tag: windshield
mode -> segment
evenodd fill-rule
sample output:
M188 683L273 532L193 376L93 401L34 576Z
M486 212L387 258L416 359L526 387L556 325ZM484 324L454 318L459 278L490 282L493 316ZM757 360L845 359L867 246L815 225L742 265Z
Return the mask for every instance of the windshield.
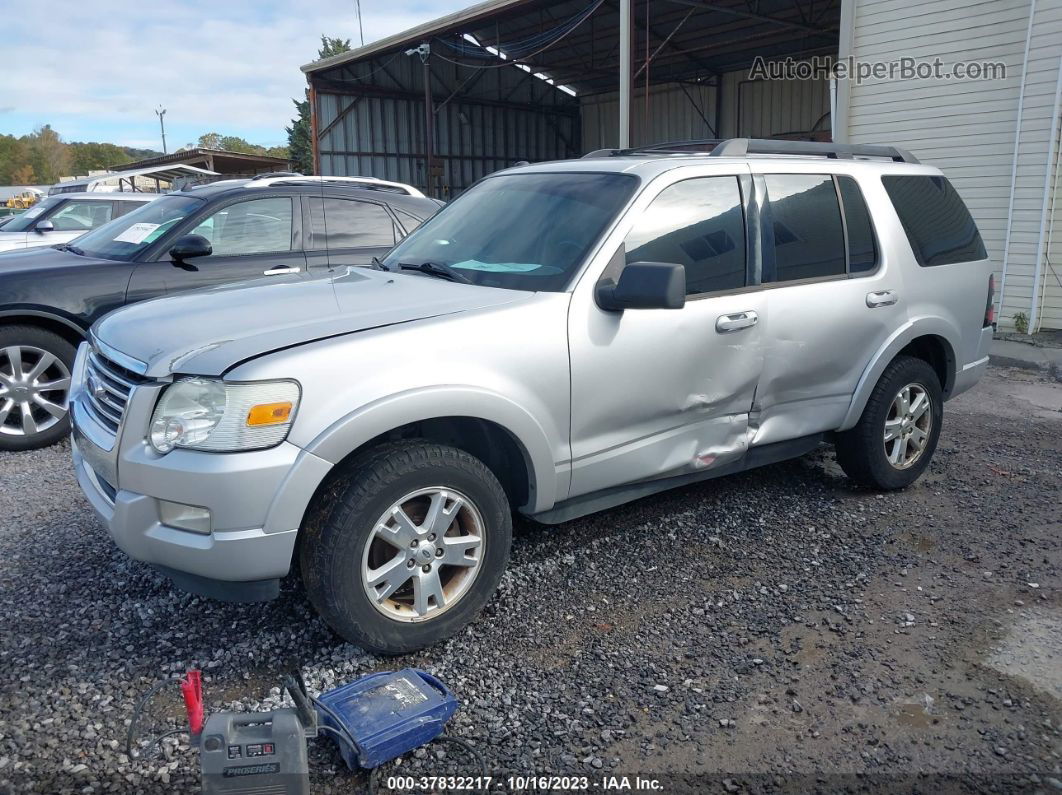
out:
M542 173L504 175L485 179L420 226L385 258L384 266L397 271L401 265L420 266L427 262L449 266L475 284L533 291L562 291L609 223L630 198L639 183L634 176L612 173Z
M41 218L45 213L66 199L66 197L56 197L44 199L13 218L3 226L3 232L24 232L32 228L35 222Z
M141 207L77 238L74 245L86 255L113 260L132 260L203 204L201 199L188 196L169 195L146 203Z

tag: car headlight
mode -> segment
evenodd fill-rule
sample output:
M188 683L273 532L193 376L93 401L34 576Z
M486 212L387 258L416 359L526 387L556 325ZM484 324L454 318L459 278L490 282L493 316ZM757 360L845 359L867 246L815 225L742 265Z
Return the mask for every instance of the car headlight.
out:
M159 453L167 453L177 447L208 451L223 452L258 449L274 446L286 438L295 415L300 395L299 385L294 381L272 381L232 383L206 378L188 378L176 382L166 388L154 411L149 436L150 445Z

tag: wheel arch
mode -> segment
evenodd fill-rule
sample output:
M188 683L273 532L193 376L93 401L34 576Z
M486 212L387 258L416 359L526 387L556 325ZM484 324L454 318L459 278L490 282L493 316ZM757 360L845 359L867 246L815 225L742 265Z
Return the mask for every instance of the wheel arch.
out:
M956 343L959 338L958 330L940 318L922 318L913 320L895 332L878 350L865 369L858 383L844 421L838 430L848 430L857 423L876 384L887 366L899 355L909 355L926 361L934 370L940 379L944 400L948 399L955 383L956 369Z
M87 337L87 332L81 327L72 321L57 315L42 311L25 309L27 310L8 310L0 311L0 327L23 325L33 326L53 332L67 341L76 349Z
M482 460L498 478L515 508L533 512L551 507L557 495L557 474L548 434L527 410L501 395L476 388L451 389L443 387L391 396L363 407L333 423L306 446L308 452L333 464L333 472L339 472L344 463L372 446L391 439L419 438L460 448Z

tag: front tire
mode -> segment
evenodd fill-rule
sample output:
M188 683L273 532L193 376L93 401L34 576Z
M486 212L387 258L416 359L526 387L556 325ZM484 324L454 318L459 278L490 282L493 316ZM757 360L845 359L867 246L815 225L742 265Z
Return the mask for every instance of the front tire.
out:
M942 424L943 395L939 378L931 366L923 360L901 355L893 360L884 371L873 391L856 426L838 435L836 442L837 461L848 476L861 485L882 490L903 489L914 482L928 467L936 448Z
M73 363L76 353L74 346L54 332L32 326L7 326L0 328L0 450L17 451L41 448L51 445L68 434L70 427L67 405Z
M511 540L511 515L505 493L491 471L480 460L454 447L415 441L382 444L357 458L329 488L303 532L300 566L310 600L327 623L344 638L374 652L397 654L416 650L450 637L473 619L493 594L507 562Z

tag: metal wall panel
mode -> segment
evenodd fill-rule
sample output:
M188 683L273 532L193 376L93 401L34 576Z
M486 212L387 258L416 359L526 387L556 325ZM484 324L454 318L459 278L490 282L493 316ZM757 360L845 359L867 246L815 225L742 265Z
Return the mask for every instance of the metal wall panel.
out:
M717 105L717 87L706 83L682 84L673 83L650 87L648 125L646 121L644 88L632 91L631 112L632 121L631 144L637 146L673 140L740 137L767 137L796 132L809 132L818 122L818 131L828 134L830 130L829 82L825 80L749 81L747 69L723 74L721 81L721 98ZM581 98L583 151L616 146L618 131L618 101L616 92Z
M631 110L631 146L638 146L668 141L719 137L712 131L716 124L716 88L708 84L672 84L650 86L647 117L644 88L632 89ZM618 94L613 92L581 98L583 152L616 147L618 140Z
M436 176L433 193L443 200L457 194L483 176L523 160L540 161L577 156L580 152L577 102L572 97L517 69L484 70L481 74L457 67L444 69L432 63L432 87L435 106L433 161L443 172ZM423 190L429 189L425 163L425 127L422 67L418 59L403 56L384 60L380 65L358 64L354 72L348 66L322 75L326 83L317 87L318 149L322 174L371 176L413 184Z
M724 74L723 89L722 133L724 137L749 137L766 138L791 133L807 133L813 130L829 132L831 128L829 114L830 109L829 84L828 80L749 80L747 70Z

